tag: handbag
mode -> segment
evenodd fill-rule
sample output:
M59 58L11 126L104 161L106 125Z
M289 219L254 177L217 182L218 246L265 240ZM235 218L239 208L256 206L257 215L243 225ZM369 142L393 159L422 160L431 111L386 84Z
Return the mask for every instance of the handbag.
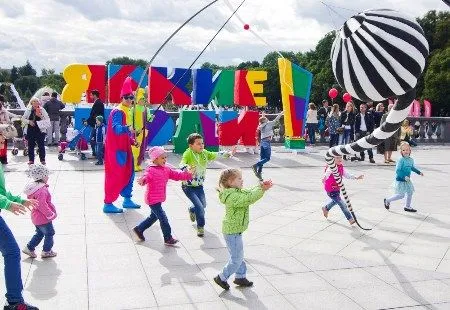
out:
M47 129L51 127L51 123L50 119L44 119L36 122L38 127L41 131L41 132L45 133L47 130Z
M337 129L336 127L336 131L338 134L342 134L344 131L344 127L338 127Z
M6 139L11 139L17 137L18 135L17 129L11 124L0 124L0 132L5 138Z

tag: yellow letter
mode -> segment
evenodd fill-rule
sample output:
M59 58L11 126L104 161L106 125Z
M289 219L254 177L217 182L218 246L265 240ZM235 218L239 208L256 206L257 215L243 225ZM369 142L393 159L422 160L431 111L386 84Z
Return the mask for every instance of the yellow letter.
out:
M63 72L63 76L67 84L65 85L61 95L61 100L66 103L77 103L81 101L82 93L88 89L91 77L91 73L89 69L88 65L82 64L71 64L66 66Z
M256 94L263 94L263 86L262 82L266 81L267 79L267 72L265 71L248 71L246 77L247 82L251 93L254 98L255 104L258 107L262 107L267 105L266 98L265 96L261 96L255 97ZM260 83L255 83L255 82L259 82Z

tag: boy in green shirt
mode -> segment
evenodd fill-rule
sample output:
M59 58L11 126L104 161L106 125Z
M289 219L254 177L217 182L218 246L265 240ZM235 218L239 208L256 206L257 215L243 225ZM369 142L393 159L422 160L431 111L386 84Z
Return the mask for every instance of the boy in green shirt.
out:
M5 305L3 309L8 310L38 310L38 308L25 303L22 294L23 286L21 277L20 258L20 249L11 231L3 218L0 215L0 251L4 258L4 269L6 292L5 296L7 300L7 305ZM26 208L32 210L34 206L37 206L37 200L23 200L20 196L16 196L7 191L5 187L5 180L2 165L0 165L0 210L3 209L11 212L16 215L24 214L26 212ZM0 148L3 147L5 140L4 136L0 133Z
M219 156L228 158L235 154L235 148L230 152L211 152L204 149L203 137L199 133L194 133L188 136L188 143L189 147L183 154L182 159L179 167L186 170L188 167L195 168L195 173L192 180L183 182L182 189L193 205L193 206L188 209L189 213L190 219L193 222L197 221L197 236L202 237L204 236L205 217L206 200L203 185L205 178L206 170L208 162L215 160Z

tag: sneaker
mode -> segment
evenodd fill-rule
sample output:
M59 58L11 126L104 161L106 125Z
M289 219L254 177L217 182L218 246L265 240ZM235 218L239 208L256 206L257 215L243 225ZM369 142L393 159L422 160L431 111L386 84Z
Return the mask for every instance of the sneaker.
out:
M391 163L395 163L397 162L391 159L387 160Z
M28 164L29 165L33 165L35 163L33 161L29 161Z
M178 240L173 238L172 236L171 238L165 241L164 242L165 245L169 246L173 246L178 243Z
M252 165L252 169L254 174L255 174L255 176L259 178L259 175L257 167L258 168L256 165Z
M372 158L370 158L369 161L371 163L375 163L375 160Z
M57 253L51 250L47 252L46 251L42 251L41 256L41 258L49 258L56 257L57 255Z
M199 237L203 237L204 235L204 228L197 228L197 236Z
M327 207L322 207L323 214L326 219L328 216L329 211L325 208Z
M41 161L41 165L44 165L45 167L46 163L45 161Z
M225 290L229 290L230 286L229 285L226 281L222 281L219 275L214 278L214 282L224 289Z
M20 303L19 303L11 305L5 305L3 309L6 310L38 310L40 309L36 307L24 302Z
M134 233L139 240L139 241L143 241L141 242L145 241L145 238L143 234L138 228L139 227L134 227L133 230Z
M349 220L349 224L352 225L356 223L356 222L353 218Z
M29 250L28 246L24 246L26 247L22 249L22 252L32 258L36 258L37 256L35 252L36 251L33 251Z
M413 213L417 212L417 210L410 207L411 208L406 208L405 206L404 211L408 212L412 212Z
M389 210L390 206L390 203L386 200L388 199L384 198L384 205L387 210Z
M235 284L242 287L249 287L253 286L253 282L249 281L247 278L237 278L232 282Z
M191 222L195 222L196 220L196 216L194 212L193 213L189 207L188 209L189 217L191 221Z

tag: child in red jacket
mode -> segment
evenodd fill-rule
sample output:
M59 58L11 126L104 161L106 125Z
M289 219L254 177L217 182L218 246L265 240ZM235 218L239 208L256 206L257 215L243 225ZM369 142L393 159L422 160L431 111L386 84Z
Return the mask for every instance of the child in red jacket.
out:
M44 238L43 250L41 256L43 258L55 257L58 254L52 250L54 242L53 238L55 231L52 222L56 217L56 211L51 199L51 195L48 189L49 170L46 166L40 165L30 165L29 169L27 172L28 176L34 181L28 184L25 189L25 193L29 199L34 199L38 201L38 206L32 210L31 217L32 221L36 228L36 233L22 251L24 253L33 258L37 257L35 249Z
M138 183L142 186L146 185L145 201L150 207L151 211L151 215L132 230L140 241L146 241L143 232L159 220L164 239L164 243L171 246L176 244L178 240L174 239L171 234L171 228L165 212L162 208L162 204L166 199L166 190L168 180L182 181L183 180L187 181L192 179L193 170L185 171L177 170L166 165L167 157L165 150L161 147L154 147L149 150L149 154L152 164L147 168L143 177L138 180Z

